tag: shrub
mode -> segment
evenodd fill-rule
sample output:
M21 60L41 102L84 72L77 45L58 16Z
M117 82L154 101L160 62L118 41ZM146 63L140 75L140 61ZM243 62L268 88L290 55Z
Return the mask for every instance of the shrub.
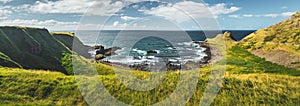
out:
M265 37L264 42L268 42L273 40L276 36L274 35L270 36Z
M65 74L69 75L73 75L74 74L73 70L72 59L72 54L67 53L63 53L63 57L61 61L62 65L65 69L67 73Z

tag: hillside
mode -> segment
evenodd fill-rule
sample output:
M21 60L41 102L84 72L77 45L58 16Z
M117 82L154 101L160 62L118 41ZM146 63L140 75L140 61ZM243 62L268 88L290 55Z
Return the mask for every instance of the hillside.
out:
M255 55L250 52L242 47L240 45L241 42L237 42L232 38L230 33L228 32L223 33L225 34L220 34L218 35L214 38L208 38L207 40L209 45L212 49L212 60L214 61L220 59L222 59L219 63L226 62L226 64L227 72L235 74L243 74L256 73L285 74L295 76L299 76L300 74L300 70L295 69L287 67L270 62L263 58ZM220 45L220 44L224 44L225 42L226 48L226 56L222 58L220 55L224 55L223 54L219 52L224 50L219 50L221 46ZM222 42L224 43L219 43Z
M27 70L12 68L0 68L0 104L5 105L81 105L87 105L77 87L75 77L71 76L67 76L63 74L55 72L51 72L40 70ZM228 67L222 87L212 105L213 106L226 105L296 105L300 103L300 95L299 90L300 76L294 76L264 73L263 70L257 69L256 72L248 73L244 72L240 73L233 73L234 70L240 71L244 68L236 68L233 70ZM129 89L126 85L122 84L116 76L112 73L110 69L103 69L103 67L111 67L109 66L99 64L98 68L102 73L99 77L107 88L106 90L119 100L132 105L149 105L164 100L176 87L180 73L178 72L168 72L166 77L162 83L155 89L148 91L137 91ZM193 96L187 101L187 105L199 105L206 87L206 82L208 82L210 73L209 67L201 68L201 73L199 76L199 82ZM135 71L131 71L139 78L144 79L149 77L149 75L154 73ZM99 102L105 103L108 101L102 101L97 95L93 98ZM86 85L94 89L99 89L95 85ZM89 94L98 90L87 91Z
M250 51L252 53L256 55L261 57L266 58L267 61L270 61L287 67L294 68L300 70L300 16L300 11L299 11L287 20L271 26L267 28L259 30L254 33L251 34L242 40L240 41L239 46Z
M64 57L63 53L71 53L71 50L64 45L64 44L57 40L49 33L47 29L32 28L24 27L0 27L0 51L3 55L0 57L5 57L8 62L9 60L9 65L6 61L6 63L1 62L0 66L16 67L16 63L18 67L22 67L26 69L33 69L54 70L59 71L65 73L67 73L62 65L61 59Z
M65 45L71 50L77 53L82 56L86 57L87 58L91 58L91 55L88 53L89 49L92 49L92 47L87 46L82 43L79 39L80 38L76 37L74 33L70 32L51 32L51 33L54 37Z
M12 60L10 59L12 58L10 58L6 55L4 53L0 52L0 66L5 67L12 67L17 68L21 68L23 67L16 62Z

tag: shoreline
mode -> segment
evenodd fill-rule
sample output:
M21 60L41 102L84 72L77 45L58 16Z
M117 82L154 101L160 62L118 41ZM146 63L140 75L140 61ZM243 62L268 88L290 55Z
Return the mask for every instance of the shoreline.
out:
M142 56L142 58L146 58L151 57L153 58L153 62L150 58L150 60L143 60L145 61L140 60L140 62L128 62L128 64L126 63L114 62L107 60L105 60L105 58L94 60L94 62L100 63L125 69L129 69L144 71L156 72L161 71L168 71L185 70L189 70L197 68L199 68L210 65L211 64L212 56L214 55L211 50L215 50L216 49L212 49L206 41L194 41L190 44L196 44L200 47L206 49L203 51L202 52L207 55L202 57L200 55L199 57L201 61L195 61L180 59L173 59L165 57L166 58L168 58L164 61L155 61L154 58L159 58L162 56ZM117 51L117 50L114 51L110 53L113 53ZM100 48L104 50L104 47ZM114 55L109 55L112 56Z

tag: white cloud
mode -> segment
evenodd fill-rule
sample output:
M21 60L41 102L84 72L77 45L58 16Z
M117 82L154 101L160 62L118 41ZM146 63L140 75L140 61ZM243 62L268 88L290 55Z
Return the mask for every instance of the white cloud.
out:
M143 18L135 17L125 16L121 16L121 19L127 21L132 20L136 20L141 19Z
M258 15L248 14L240 15L236 14L230 15L227 17L236 18L244 18L259 17L269 17L273 18L280 17L289 17L296 13L297 12L282 12L284 13L270 14L262 14Z
M119 25L119 21L115 21L113 24L113 26L118 26Z
M7 6L3 6L5 7L0 7L0 20L6 19L8 19L6 18L12 14L12 12L9 8L11 7Z
M151 10L147 10L143 12L146 14L150 14L151 15L163 17L168 20L173 20L179 23L187 21L192 19L193 18L198 18L196 19L203 18L214 18L219 15L224 14L228 14L239 10L241 8L237 7L231 7L229 8L225 7L226 5L222 3L221 4L217 4L212 6L208 6L207 4L202 3L198 3L191 1L182 1L184 2L179 2L172 5L162 6L156 7L158 8L152 8Z
M239 15L229 15L229 17L234 18L243 18Z
M34 19L32 20L14 19L16 20L4 20L0 21L0 25L3 26L25 26L29 27L46 28L53 31L54 30L96 30L102 29L105 30L146 30L144 29L151 30L158 30L156 29L163 30L171 30L175 28L172 26L165 27L155 26L149 26L142 23L134 23L130 24L126 23L121 23L118 21L116 21L112 24L114 25L107 25L91 23L87 23L71 22L63 22L55 20L46 20L42 21Z
M297 12L283 12L285 13L275 14L269 14L261 15L265 17L270 17L274 18L279 17L289 17L296 13Z
M0 2L5 3L7 3L12 1L14 0L0 0Z
M222 3L221 4L217 4L213 6L209 7L213 13L213 14L218 15L223 14L227 14L232 13L241 9L242 8L236 7L232 7L228 8L227 9L226 4Z
M283 7L280 8L282 9L287 9L288 7L287 6L283 6Z
M50 1L42 2L38 1L33 5L31 5L27 7L25 6L29 11L37 13L61 13L65 14L70 13L80 14L93 15L108 16L112 15L130 3L143 1L147 1L145 0L127 0L117 1L113 2L113 0L72 0L74 1L66 0L60 0L56 1Z
M62 22L54 20L49 20L41 21L33 19L34 20L26 20L20 19L17 19L13 20L6 20L0 21L0 25L5 26L23 26L34 27L43 28L45 27L51 29L58 29L62 28L67 29L75 29L78 23L79 22Z
M244 14L243 17L253 17L255 15L249 14Z

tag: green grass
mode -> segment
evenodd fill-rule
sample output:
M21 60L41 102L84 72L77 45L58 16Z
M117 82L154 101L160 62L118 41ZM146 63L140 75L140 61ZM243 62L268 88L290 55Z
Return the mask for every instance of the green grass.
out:
M300 52L299 54L300 46L300 35L299 37L300 28L299 30L300 11L299 11L290 18L289 19L276 24L264 29L261 29L251 34L240 41L238 45L257 55L275 63L288 67L300 70L300 65L295 64L291 64L295 62L300 62ZM284 59L278 59L278 57L282 58Z
M228 66L226 67L230 69L229 72L237 74L237 73L241 74L254 73L264 73L283 74L295 76L299 76L300 74L300 70L293 69L284 67L285 66L278 65L274 63L266 61L265 60L265 59L258 57L239 47L237 46L235 46L229 49L227 53L227 55L226 62Z
M300 80L299 71L265 61L264 59L260 58L237 46L233 46L231 49L227 50L228 53L226 57L227 67L223 83L217 85L222 87L211 105L215 106L224 105L226 106L231 105L298 105L300 102ZM87 105L80 92L74 76L68 76L61 73L42 70L28 70L13 68L2 68L0 70L0 104L5 105ZM158 73L145 72L130 70L132 71L112 67L108 65L100 64L92 64L82 57L75 56L74 59L79 66L87 66L88 68L77 67L76 69L83 70L82 72L91 72L90 68L96 67L100 79L108 92L114 97L127 104L136 105L150 105L165 100L178 86L180 75L191 75L184 71L175 71L167 72L165 79L156 87L154 89L147 91L138 91L130 89L119 80L115 75L115 71L122 72L123 77L125 77L131 73L139 79L147 79L151 75L160 74ZM196 89L191 98L186 101L187 105L199 105L206 89L207 83L209 80L212 67L209 66L201 68L200 73L197 77L198 81ZM107 103L107 99L100 95L94 95L91 99L98 103ZM91 90L83 94L93 94L98 88L94 83L86 86ZM175 105L176 101L180 101L176 96L173 102L167 105ZM71 55L67 55L65 63L69 63ZM72 64L64 64L68 67L72 67ZM191 89L184 89L180 92L185 92ZM90 76L82 76L86 78L90 78ZM224 60L220 62L218 63L224 63Z
M227 51L226 60L221 60L217 66L226 62L226 71L224 80L216 86L222 87L211 105L216 106L222 105L226 106L237 105L296 105L300 105L300 70L292 69L266 61L262 58L258 57L239 47L232 44ZM28 70L16 68L10 68L0 67L0 104L3 105L87 105L79 90L74 76L70 76L57 72L42 70ZM47 60L47 62L52 61L61 61L68 74L73 74L73 65L71 57L79 67L75 67L75 69L81 70L82 74L88 74L83 78L94 78L90 76L91 68L96 68L97 73L99 74L96 78L101 80L106 89L112 96L125 103L132 105L150 105L165 100L178 86L180 75L182 75L187 79L189 71L175 71L167 72L165 78L158 86L151 90L147 91L138 91L130 89L119 80L115 74L115 71L122 72L121 77L125 77L131 73L139 79L148 79L150 75L155 75L160 73L143 72L139 71L114 68L108 65L92 63L80 56L71 55L67 52L59 51L63 54L55 54L54 57L58 56L57 60ZM208 84L211 73L217 72L210 66L201 68L199 76L194 78L198 79L196 89L191 98L186 101L187 105L199 105ZM25 35L29 37L25 39L33 40L41 44L46 44L48 41L38 37L39 34L30 29L26 29ZM8 31L7 30L0 33L1 36L10 40L21 36L8 36L9 33L14 33L14 30ZM89 98L96 102L107 103L108 101L99 94ZM60 48L66 44L60 45L61 42L57 42L53 47L46 47L45 52L50 53L54 52L57 45ZM90 90L84 94L93 94L99 88L95 84L86 85ZM167 105L175 105L179 101L178 97L182 95L177 95L177 97L170 98L175 100ZM12 56L8 56L0 52L0 59L8 60ZM17 47L21 49L20 44L12 42L11 47ZM53 55L45 55L43 59L52 59ZM27 59L39 60L41 58L33 56ZM188 85L186 89L181 89L180 92L185 92L190 90ZM5 44L11 44L6 40L0 39L0 42L5 42ZM188 79L182 83L189 83L193 79ZM23 56L32 55L24 53L18 54ZM214 40L217 46L218 39L224 41L221 38ZM32 42L27 45L36 45ZM42 61L36 65L40 64L45 65ZM43 30L41 33L49 33ZM12 53L21 51L9 51ZM1 49L7 49L3 46ZM67 49L64 46L62 50ZM53 67L60 64L54 64ZM34 39L30 38L35 35ZM16 29L17 32L21 30ZM64 42L67 44L71 42ZM89 80L84 81L89 82Z
M74 77L65 75L60 73L43 71L17 69L11 68L0 68L0 95L0 104L5 105L87 105L77 87ZM300 89L300 77L284 75L266 74L240 74L240 75L228 73L225 76L224 82L221 89L212 105L287 105L296 105L300 103L300 93L298 92ZM176 87L180 73L178 72L169 72L165 80L155 89L148 91L136 91L128 88L117 79L115 75L111 74L105 75L100 75L99 77L107 89L115 98L128 104L137 105L148 105L162 101L172 93ZM188 105L199 105L209 77L208 73L204 72L199 75L199 79L196 90L192 97L187 102ZM132 72L140 78L146 78L151 73L139 72ZM94 99L98 102L106 102L102 99L99 99L97 95ZM93 89L99 89L93 85L88 85ZM92 90L88 93L92 93L95 90Z
M35 69L54 70L58 71L63 72L65 71L64 67L61 66L61 60L63 57L63 52L71 53L70 49L69 49L64 45L53 37L48 31L47 29L32 28L26 27L0 27L0 43L3 45L0 45L0 51L9 57L10 57L10 59L14 61L20 65L24 68L29 69Z
M54 35L64 35L62 36L67 35L73 37L76 35L72 32L52 32L49 34Z
M74 77L64 75L64 74L56 72L45 71L41 70L26 70L14 68L0 68L0 104L3 105L7 104L10 105L66 105L85 104L81 95L77 88L76 81L75 83Z

